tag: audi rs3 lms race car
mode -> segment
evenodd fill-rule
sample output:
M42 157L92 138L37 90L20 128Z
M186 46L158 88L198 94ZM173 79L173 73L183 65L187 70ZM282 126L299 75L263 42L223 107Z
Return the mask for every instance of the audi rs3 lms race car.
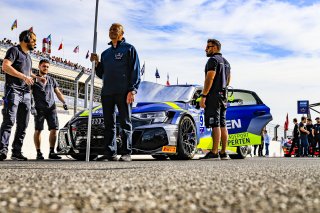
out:
M199 97L203 87L196 85L178 85L166 86L150 82L142 81L136 97L136 104L132 110L132 123L133 127L132 142L132 154L148 154L159 160L169 158L173 160L183 160L192 159L198 149L207 150L212 149L211 128L206 128L204 122L204 110L199 107ZM269 108L263 103L256 93L251 91L238 89L230 89L228 92L227 122L226 123L229 134L228 148L228 152L231 158L244 158L249 154L251 145L261 144L261 131L272 119ZM85 160L87 137L87 131L89 110L85 110L78 113L59 131L58 140L57 155L69 155L78 160ZM90 159L94 159L99 155L105 154L106 146L104 139L104 123L102 111L102 105L93 108L92 113L92 121ZM121 154L121 148L122 144L121 137L122 131L118 122L116 123L117 136L118 154Z

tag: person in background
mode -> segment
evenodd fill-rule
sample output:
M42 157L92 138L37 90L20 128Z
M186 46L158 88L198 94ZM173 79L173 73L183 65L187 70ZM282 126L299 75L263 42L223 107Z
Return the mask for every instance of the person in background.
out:
M268 130L264 130L264 135L263 135L265 147L265 156L268 157L269 157L269 149L270 141L270 137L267 131Z
M318 157L320 157L320 118L318 117L314 120L316 120L316 124L314 124L312 131L313 131L312 133L314 137L313 149L312 147L313 151L314 150L313 152L314 156L317 148L317 144L318 146Z
M308 118L307 117L307 121L306 128L309 133L308 136L308 149L310 150L308 150L312 156L313 158L314 154L314 147L313 149L314 139L312 131L313 133L313 127L314 125L312 123L312 119Z
M293 136L292 140L292 143L288 154L291 158L291 154L295 147L296 145L298 149L298 150L296 154L296 157L300 157L300 151L301 153L300 144L300 134L297 118L295 118L293 119L294 127L292 135Z
M304 157L307 157L308 155L308 136L309 132L306 128L306 119L307 121L306 117L302 116L301 118L301 122L299 124L300 137L301 147L302 147L301 150L300 155Z
M260 157L264 157L263 153L264 143L264 128L261 133L261 144L259 145L258 152L258 156Z

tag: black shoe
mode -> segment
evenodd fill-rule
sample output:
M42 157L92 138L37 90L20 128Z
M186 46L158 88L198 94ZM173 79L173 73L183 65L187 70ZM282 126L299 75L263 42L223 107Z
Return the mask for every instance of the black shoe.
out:
M201 160L220 160L219 154L215 154L210 151L204 156L199 158Z
M116 155L112 156L104 155L96 159L96 161L118 161L118 159Z
M12 160L22 161L26 161L29 159L24 156L23 155L21 152L19 153L13 153L11 157Z
M0 154L0 161L1 161L5 160L7 156L5 154L1 153Z
M226 152L222 154L219 152L220 159L223 160L230 160L230 158L228 154Z
M59 160L62 158L54 153L49 153L49 154L48 158L51 159L55 160Z
M132 161L131 156L130 154L125 154L127 155L122 155L119 160L120 161L128 162Z
M36 158L36 160L44 160L43 154L40 152L38 152Z

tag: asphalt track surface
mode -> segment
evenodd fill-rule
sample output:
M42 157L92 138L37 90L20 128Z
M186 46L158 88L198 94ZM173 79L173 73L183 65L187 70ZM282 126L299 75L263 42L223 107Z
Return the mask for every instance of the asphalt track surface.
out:
M30 161L22 162L7 160L0 163L0 212L139 212L320 212L320 158L248 158L244 160L212 161L191 160L187 161L159 161L148 159L136 159L131 162L79 162L70 160L56 161Z

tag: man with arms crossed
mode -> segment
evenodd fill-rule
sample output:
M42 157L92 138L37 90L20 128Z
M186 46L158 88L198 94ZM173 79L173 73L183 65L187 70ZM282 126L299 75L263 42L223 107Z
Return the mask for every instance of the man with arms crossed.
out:
M212 150L200 159L217 159L225 160L230 159L226 151L227 144L228 140L228 131L226 127L226 119L227 97L227 87L230 81L230 65L227 60L223 58L220 52L221 48L221 45L219 41L215 39L209 39L205 50L207 57L210 57L206 65L205 70L205 77L204 88L201 95L202 97L200 102L200 106L205 109L204 116L205 114L205 124L207 128L212 128L212 132L213 146ZM218 148L221 140L222 142L222 147L220 153L218 153Z

